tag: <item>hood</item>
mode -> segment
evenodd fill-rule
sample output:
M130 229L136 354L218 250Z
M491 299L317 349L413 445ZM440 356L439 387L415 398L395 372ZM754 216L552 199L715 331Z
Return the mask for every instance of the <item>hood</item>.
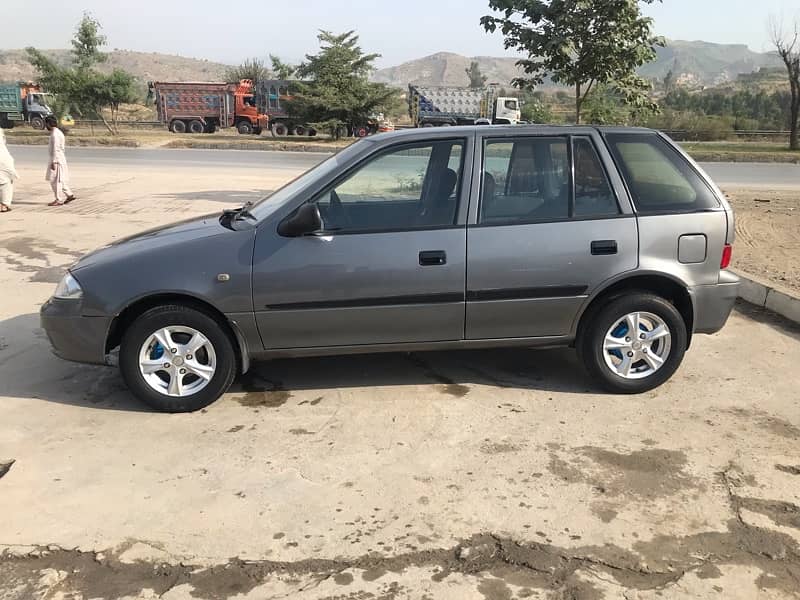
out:
M130 258L136 254L156 252L185 242L233 232L219 224L219 212L201 217L194 217L190 219L144 231L113 242L86 255L73 265L70 270L76 272L88 267L110 262L123 258Z

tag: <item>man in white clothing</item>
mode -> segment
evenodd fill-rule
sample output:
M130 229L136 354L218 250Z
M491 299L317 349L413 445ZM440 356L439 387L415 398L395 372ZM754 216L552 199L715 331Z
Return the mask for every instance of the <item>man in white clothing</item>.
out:
M14 182L18 177L15 167L14 160L7 148L6 143L4 130L0 127L0 213L10 212L13 199Z
M46 178L51 184L55 198L48 206L60 206L76 199L69 186L69 172L65 152L65 137L63 133L58 127L57 119L51 116L46 118L46 128L50 131L49 150L50 164L49 162Z

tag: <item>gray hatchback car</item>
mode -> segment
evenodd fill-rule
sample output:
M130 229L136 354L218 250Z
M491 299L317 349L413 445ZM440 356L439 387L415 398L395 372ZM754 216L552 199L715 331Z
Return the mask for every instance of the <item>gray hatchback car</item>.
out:
M148 231L86 255L71 268L41 311L42 323L59 357L103 365L117 347L121 372L132 393L152 407L169 412L194 411L218 399L254 359L337 354L500 347L574 346L592 377L610 391L639 394L667 381L680 365L695 333L715 333L725 325L737 296L738 278L728 270L734 238L734 216L722 193L702 170L667 138L655 131L626 128L503 126L412 130L360 140L257 204Z

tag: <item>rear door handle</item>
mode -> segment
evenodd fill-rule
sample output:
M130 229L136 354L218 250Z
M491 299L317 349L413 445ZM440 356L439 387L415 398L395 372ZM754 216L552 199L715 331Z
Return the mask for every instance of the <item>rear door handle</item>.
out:
M591 255L614 255L618 253L618 245L616 240L600 240L591 242Z
M446 251L421 251L419 254L419 264L422 266L442 266L447 264Z

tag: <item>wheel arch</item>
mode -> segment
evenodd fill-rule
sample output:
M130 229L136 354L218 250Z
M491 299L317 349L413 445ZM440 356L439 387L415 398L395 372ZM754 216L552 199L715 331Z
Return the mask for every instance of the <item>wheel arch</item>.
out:
M250 362L249 353L245 337L236 325L232 322L217 308L203 299L184 293L161 293L145 296L130 303L111 321L105 342L105 350L106 354L120 345L124 333L135 320L150 309L169 304L176 304L192 308L209 316L218 321L228 335L236 353L238 372L244 374L249 370Z
M681 315L686 325L687 333L687 349L691 344L693 335L695 311L692 297L686 284L680 280L667 274L654 272L638 272L621 278L607 282L603 287L596 291L585 305L574 325L575 339L579 339L586 325L597 312L609 302L629 292L636 291L650 292L664 298L672 303Z

